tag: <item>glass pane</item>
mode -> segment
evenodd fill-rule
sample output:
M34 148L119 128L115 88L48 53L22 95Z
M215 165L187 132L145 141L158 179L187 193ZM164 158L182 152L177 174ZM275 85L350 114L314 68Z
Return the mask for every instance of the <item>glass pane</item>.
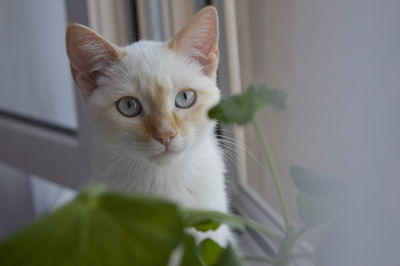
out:
M31 1L23 0L6 0L0 2L0 90L0 110L9 112L72 129L77 128L73 87L70 75L69 64L65 52L64 35L67 22L64 1L44 0Z
M242 86L246 87L253 82L261 82L288 92L288 109L281 114L267 109L259 115L268 138L288 195L291 199L291 212L295 215L295 199L296 193L290 177L290 167L294 164L316 169L336 177L350 177L375 178L374 174L380 169L379 177L388 175L394 171L400 156L400 147L398 139L400 132L399 113L400 85L400 38L398 32L400 21L398 14L393 10L399 10L400 2L396 1L356 1L323 1L241 0L236 2L238 33ZM277 199L269 172L249 156L247 158L248 182L262 197L272 203L278 209ZM249 127L246 131L247 144L255 153L257 157L262 158L262 154L253 131Z

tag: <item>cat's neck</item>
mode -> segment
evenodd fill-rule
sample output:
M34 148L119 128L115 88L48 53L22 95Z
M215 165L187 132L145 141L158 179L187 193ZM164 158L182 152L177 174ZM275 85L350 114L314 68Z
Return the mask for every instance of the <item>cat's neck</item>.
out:
M104 145L100 146L102 151L97 154L98 165L94 165L93 169L95 178L103 181L114 190L123 191L138 194L150 195L169 199L188 207L193 207L213 209L223 211L227 210L224 176L225 171L222 154L215 138L211 133L206 139L186 153L182 155L180 159L168 165L159 165L141 160L134 156L130 158L113 158L109 156L107 161L103 158L107 152L112 153Z

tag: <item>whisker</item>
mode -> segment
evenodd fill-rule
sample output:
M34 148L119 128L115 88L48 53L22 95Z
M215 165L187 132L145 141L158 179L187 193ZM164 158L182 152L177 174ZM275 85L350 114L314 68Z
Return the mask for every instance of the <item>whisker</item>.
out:
M253 159L259 164L261 164L257 157L256 157L250 149L244 146L242 146L234 142L232 142L228 140L223 140L223 139L219 141L224 144L229 144L233 146L234 148L238 148L244 151ZM230 146L226 146L224 147L228 147Z
M237 153L236 152L235 149L239 149L243 151L251 157L258 165L262 166L261 162L258 159L254 154L254 152L251 148L244 144L241 144L237 143L235 138L229 137L221 134L222 138L218 139L218 143L222 144L223 149L224 148L228 147L228 145L232 145L230 146L229 146L233 153ZM197 135L202 136L202 135L197 134ZM237 158L236 154L235 154L236 158L237 160Z

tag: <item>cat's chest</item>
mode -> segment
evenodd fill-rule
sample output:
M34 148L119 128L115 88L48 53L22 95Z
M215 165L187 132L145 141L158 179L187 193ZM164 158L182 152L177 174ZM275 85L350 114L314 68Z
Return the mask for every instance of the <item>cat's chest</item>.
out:
M114 189L131 193L159 197L171 200L185 207L194 208L211 209L221 211L227 211L227 203L225 187L225 179L224 175L225 169L222 156L216 145L203 152L194 152L185 156L180 162L173 165L165 166L159 166L132 161L128 161L124 163L109 165L102 169L97 169L96 176L101 177L108 185Z
M169 168L155 169L145 169L143 175L147 177L143 180L137 180L134 185L130 187L131 192L156 196L172 200L185 207L198 208L216 208L222 210L225 196L224 181L224 172L223 167L203 161L189 166L181 167L178 166ZM137 177L131 177L136 179Z

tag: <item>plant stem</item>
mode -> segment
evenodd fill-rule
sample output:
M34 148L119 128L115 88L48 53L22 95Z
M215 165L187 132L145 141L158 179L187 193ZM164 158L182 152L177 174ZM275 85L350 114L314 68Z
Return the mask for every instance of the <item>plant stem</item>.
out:
M268 264L272 264L272 265L274 264L274 260L270 259L272 258L262 257L257 257L248 256L241 258L246 261L260 262L264 262Z
M258 138L262 145L263 150L265 158L268 164L278 195L280 206L281 207L286 230L291 230L291 224L289 220L287 205L285 199L283 190L279 175L271 153L270 148L268 144L265 136L262 131L259 123L256 118L253 118L253 125L255 129Z
M263 233L267 236L273 239L280 241L280 242L283 241L283 238L279 235L270 230L264 226L261 225L251 220L243 219L242 220L246 225L251 227Z

